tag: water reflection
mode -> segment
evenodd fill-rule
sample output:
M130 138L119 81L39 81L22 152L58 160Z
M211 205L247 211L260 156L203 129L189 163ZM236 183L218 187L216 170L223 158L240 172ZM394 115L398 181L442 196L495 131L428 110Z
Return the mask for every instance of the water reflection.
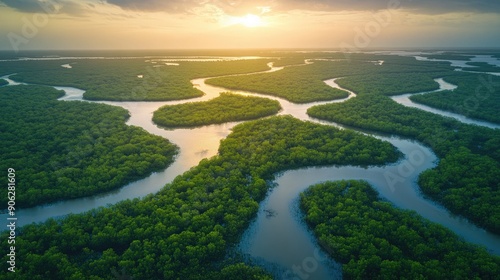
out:
M423 198L416 183L419 173L436 165L437 159L433 152L414 141L371 135L377 138L391 143L405 154L405 159L395 164L379 167L334 166L286 171L276 181L277 185L260 205L257 217L245 233L239 246L239 250L251 257L267 263L277 264L281 273L286 275L295 274L294 268L300 267L314 279L328 279L334 276L341 277L339 265L327 258L316 258L325 254L320 249L313 236L304 225L298 213L298 195L310 185L328 180L355 179L366 180L374 186L384 198L402 208L415 210L424 217L448 227L468 241L486 246L493 253L500 254L500 238L477 227L463 219L452 216L445 208ZM19 225L46 220L46 218L87 211L97 207L116 203L122 200L140 197L156 192L176 177L199 163L201 159L216 155L220 140L226 137L237 123L229 123L186 129L165 130L157 127L151 120L153 112L162 106L192 102L193 100L164 102L98 102L128 109L130 117L126 124L142 127L150 133L164 137L180 147L180 153L174 163L164 171L155 173L145 179L134 182L118 190L90 197L59 202L54 204L17 211ZM317 102L306 104L295 104L283 99L266 95L265 97L280 101L282 108L279 114L290 114L297 118L342 127L336 124L312 119L306 113L307 109L315 105L325 104L330 102ZM205 84L206 78L192 80L193 85L206 94L194 100L204 101L217 97L220 92L229 90ZM55 87L67 93L60 100L82 100L83 90L66 87ZM407 95L392 98L407 106L417 107L407 99ZM441 79L436 79L442 89L452 89L453 85L447 84ZM328 85L339 89L335 78L324 81ZM433 113L447 116L451 113L433 109ZM396 174L401 180L391 181L389 174ZM356 95L349 91L349 97L332 102L342 102ZM273 67L270 63L271 69L265 72L279 71L283 67ZM234 91L244 95L260 95L252 92ZM7 77L7 81L12 85L17 84ZM312 270L314 260L318 261Z
M453 118L467 124L472 124L486 127L494 129L500 129L500 125L489 122L472 119L459 114L454 113L438 109L417 103L415 103L409 99L410 96L415 95L425 94L435 92L446 90L450 90L451 91L457 88L457 86L446 82L441 78L434 80L439 84L440 88L437 90L429 92L424 92L400 95L391 97L393 100L403 105L416 108L436 114L444 116ZM449 94L453 94L453 92L449 92Z

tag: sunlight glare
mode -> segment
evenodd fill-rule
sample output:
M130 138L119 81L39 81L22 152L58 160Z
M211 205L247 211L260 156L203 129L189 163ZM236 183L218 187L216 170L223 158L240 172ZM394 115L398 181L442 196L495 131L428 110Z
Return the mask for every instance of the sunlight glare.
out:
M261 19L259 16L251 14L247 14L246 16L240 18L240 24L241 24L247 27L257 27L262 25Z

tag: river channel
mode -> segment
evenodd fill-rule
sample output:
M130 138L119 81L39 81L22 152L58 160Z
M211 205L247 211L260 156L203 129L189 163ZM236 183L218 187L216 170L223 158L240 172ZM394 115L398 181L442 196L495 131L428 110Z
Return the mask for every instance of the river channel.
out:
M330 180L355 179L366 180L379 192L382 197L400 208L413 210L429 220L440 223L468 241L485 246L492 253L500 256L500 237L475 226L465 219L452 215L443 207L424 198L417 185L417 179L420 173L436 166L438 159L433 152L416 141L362 132L390 143L404 153L404 159L396 163L383 166L373 166L366 168L355 166L343 166L313 167L287 171L280 174L276 180L276 186L270 190L266 198L260 205L258 215L244 234L237 249L245 255L271 269L278 275L298 277L293 268L302 267L309 279L328 279L341 277L339 265L327 258L302 220L298 205L299 194L313 184ZM229 90L205 84L206 78L191 80L192 84L206 94L201 98L187 100L163 102L98 102L125 108L131 113L127 124L141 127L150 133L164 137L179 147L180 152L174 163L163 171L154 173L148 177L129 184L117 190L89 197L64 201L17 211L18 224L22 225L34 222L41 222L51 217L58 217L72 213L80 213L97 207L110 205L126 199L141 197L158 191L177 176L197 165L201 159L211 157L217 154L220 141L228 135L237 122L186 129L165 130L158 127L151 121L153 112L163 105L170 105L196 101L205 101L217 97L219 93ZM266 95L265 97L279 101L282 108L280 115L291 115L301 120L310 121L342 128L340 125L310 118L305 111L312 106L334 102L342 102L356 95L346 89L350 96L345 99L327 102L317 102L305 104L295 104L283 99ZM400 95L392 98L397 102L445 116L456 118L463 122L486 126L499 129L498 125L466 119L462 116L416 104L410 101L407 95ZM61 101L83 100L83 90L67 87L54 87L66 91ZM441 79L435 79L440 86L440 90L452 90L454 86L445 82ZM336 78L323 81L329 86L340 88L336 83ZM242 91L231 91L245 95L264 95ZM282 67L270 67L266 72L279 71ZM6 76L4 78L12 85L17 84Z

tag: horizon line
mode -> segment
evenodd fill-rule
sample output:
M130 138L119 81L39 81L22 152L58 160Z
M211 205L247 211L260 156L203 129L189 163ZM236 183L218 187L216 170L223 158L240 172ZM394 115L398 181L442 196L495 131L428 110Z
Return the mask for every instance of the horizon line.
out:
M292 51L305 51L309 50L318 51L332 51L356 53L361 53L367 51L374 51L389 50L393 51L418 50L437 50L441 51L446 50L446 51L475 50L500 50L500 47L479 46L481 47L376 47L364 48L354 51L346 51L345 49L338 47L293 47L295 48L287 47L259 48L156 48L148 49L146 48L142 49L138 48L132 49L108 49L104 48L88 49L29 49L16 51L11 49L0 49L0 52L13 52L17 53L28 52L40 52L61 51L66 52L73 51L77 52L84 51L99 51L103 52L112 51L126 52L131 51L273 51L277 50Z

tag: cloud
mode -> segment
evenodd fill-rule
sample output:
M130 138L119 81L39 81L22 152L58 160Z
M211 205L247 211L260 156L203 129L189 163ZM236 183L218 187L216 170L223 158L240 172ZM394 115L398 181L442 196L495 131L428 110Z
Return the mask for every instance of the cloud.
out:
M438 1L432 0L262 0L254 1L232 0L123 0L86 0L87 3L94 3L96 6L106 4L110 4L128 10L149 12L184 13L192 13L193 10L208 5L212 5L217 7L229 15L241 15L249 13L259 13L259 7L269 7L272 11L283 12L294 10L325 11L374 11L386 9L390 3L395 3L403 9L414 13L427 14L441 14L455 12L492 13L500 13L500 1L496 0L442 0ZM79 8L75 6L77 2L70 0L1 0L5 5L23 12L43 12L40 3L56 3L60 5L73 5L70 11L75 11ZM84 1L78 1L79 4Z
M44 12L43 7L43 3L33 0L1 0L0 2L4 3L7 6L23 12L33 13Z
M143 11L158 12L162 11L170 13L182 13L186 12L190 9L198 6L204 1L198 1L176 0L171 1L153 0L107 0L106 2L120 7L124 9L133 10Z
M179 13L190 13L201 8L210 7L215 7L220 10L229 15L241 15L249 13L260 13L263 7L268 7L268 4L275 1L264 0L258 1L226 0L171 0L167 1L161 0L105 0L107 3L115 5L127 10L154 12Z
M270 7L275 11L305 10L322 11L373 11L386 9L390 3L395 3L403 9L425 14L435 14L455 12L487 12L500 13L500 1L494 0L442 0L438 1L432 0L275 0L253 1L231 0L171 0L167 1L159 0L105 0L111 4L116 5L124 9L148 11L162 11L170 13L184 13L189 11L194 8L209 4L217 6L229 14L238 14L247 13L260 7Z
M68 14L76 16L80 16L84 14L87 8L78 2L70 0L0 0L4 5L19 11L27 13L47 13L51 14L60 13Z

